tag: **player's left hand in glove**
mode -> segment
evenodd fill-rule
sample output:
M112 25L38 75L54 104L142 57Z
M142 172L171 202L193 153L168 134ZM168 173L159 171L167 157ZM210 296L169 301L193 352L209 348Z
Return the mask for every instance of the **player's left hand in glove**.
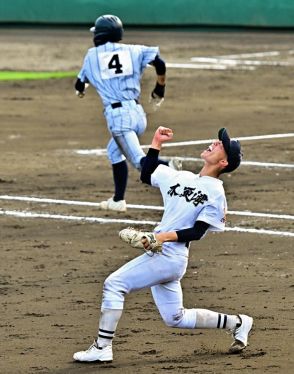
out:
M76 95L80 98L83 98L85 95L85 91L81 92L80 91L76 91Z
M87 89L89 85L87 82L84 86L84 90L82 91L80 91L76 90L76 94L79 98L83 98L84 97L86 93L86 89Z
M158 110L163 102L164 100L165 89L165 85L162 85L157 82L155 87L151 93L151 95L149 101L152 105L154 111Z
M83 82L78 78L75 84L76 94L79 98L83 98L85 96L86 90L89 86L89 83L85 82Z
M150 251L154 253L163 251L162 250L162 243L158 240L156 238L155 234L156 233L137 230L131 227L127 227L129 228L124 229L119 232L119 236L121 240L127 243L133 247L136 248L142 249L146 251Z

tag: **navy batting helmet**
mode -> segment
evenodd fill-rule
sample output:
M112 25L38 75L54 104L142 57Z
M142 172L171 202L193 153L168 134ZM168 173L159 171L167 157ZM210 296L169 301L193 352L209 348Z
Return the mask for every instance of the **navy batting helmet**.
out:
M95 20L95 25L89 30L94 33L94 44L97 45L103 44L107 42L116 42L121 40L123 35L123 26L121 20L117 16L111 15L102 15Z

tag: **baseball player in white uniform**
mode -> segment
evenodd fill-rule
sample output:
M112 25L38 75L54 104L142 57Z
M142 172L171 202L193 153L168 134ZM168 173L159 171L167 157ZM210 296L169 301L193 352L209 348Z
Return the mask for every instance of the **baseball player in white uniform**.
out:
M156 84L150 98L153 102L154 108L158 108L164 100L166 71L165 62L160 58L159 47L149 47L142 45L130 45L119 43L123 36L123 26L121 21L118 17L111 15L104 15L97 18L95 26L90 29L94 35L94 47L89 49L84 59L84 63L78 75L75 87L78 97L84 97L86 85L90 84L94 87L101 98L104 108L104 114L111 137L107 147L107 153L112 166L115 190L113 196L105 201L101 202L100 207L105 210L126 211L126 202L124 197L127 185L128 173L127 159L136 169L141 170L145 158L145 154L140 145L138 137L144 133L147 124L146 115L139 101L141 89L140 84L142 73L149 63L155 68L157 76ZM171 160L169 166L179 169L181 166L178 160ZM160 160L164 164L168 166L168 162Z
M245 314L231 315L206 309L194 308L189 309L184 307L181 280L186 271L189 253L189 243L193 240L201 240L208 231L223 231L225 226L225 217L227 206L223 184L219 177L223 172L231 172L239 166L242 156L240 144L237 140L231 140L225 127L219 130L218 138L205 150L200 154L205 163L198 175L188 171L177 171L163 165L158 165L158 157L162 143L171 139L173 135L171 128L159 127L155 133L152 143L147 155L141 174L142 181L160 189L164 205L164 211L161 221L152 234L156 240L162 245L160 252L148 251L150 243L145 235L141 241L147 252L127 263L108 277L104 283L98 337L87 351L76 352L73 357L75 361L86 362L96 361L109 362L113 360L112 345L112 340L124 307L125 295L144 288L151 288L153 298L162 318L167 326L176 328L199 329L213 328L231 330L234 340L229 349L229 353L237 353L241 351L247 346L249 333L252 327L253 319Z

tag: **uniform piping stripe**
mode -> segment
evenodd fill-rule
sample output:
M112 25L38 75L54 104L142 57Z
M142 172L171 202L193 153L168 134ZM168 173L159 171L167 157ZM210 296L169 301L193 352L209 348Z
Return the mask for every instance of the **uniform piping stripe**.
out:
M221 314L218 314L218 319L217 328L220 328L221 318Z
M102 329L99 329L99 332L101 332L109 334L114 334L115 331L110 331Z
M223 329L227 328L226 327L227 321L227 315L224 315Z
M108 336L100 334L97 336L104 339L112 340L113 338L113 336Z

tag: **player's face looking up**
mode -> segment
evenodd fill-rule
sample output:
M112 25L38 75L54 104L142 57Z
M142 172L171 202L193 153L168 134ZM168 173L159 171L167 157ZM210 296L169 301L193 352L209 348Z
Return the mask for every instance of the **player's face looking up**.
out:
M208 164L217 166L218 165L222 168L226 166L227 164L227 155L224 149L222 142L219 140L215 140L208 148L201 153L201 158Z

